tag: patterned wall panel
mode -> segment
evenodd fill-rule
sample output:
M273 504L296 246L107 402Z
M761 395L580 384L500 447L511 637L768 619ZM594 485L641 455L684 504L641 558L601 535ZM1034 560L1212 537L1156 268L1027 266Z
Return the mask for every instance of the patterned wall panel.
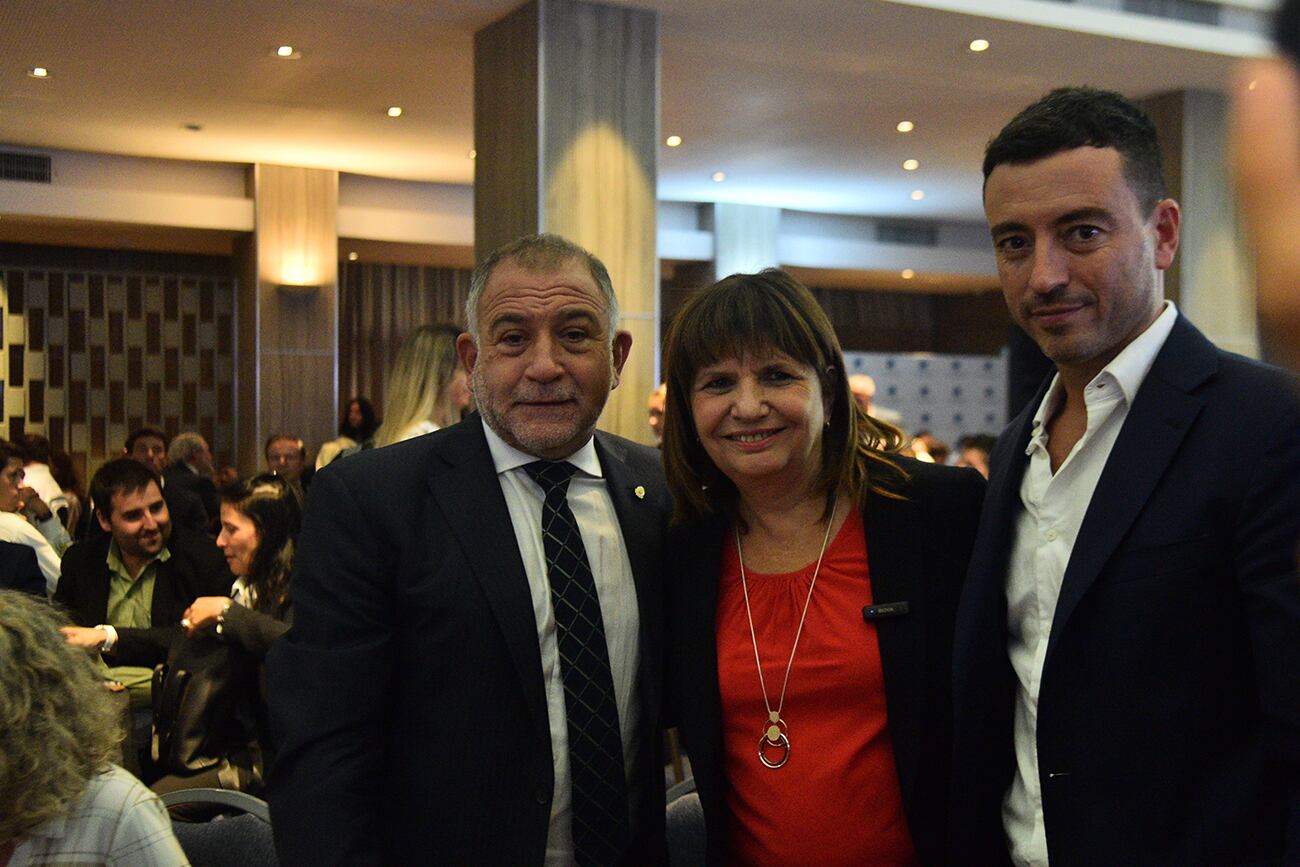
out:
M850 374L866 373L875 380L877 388L875 404L895 410L902 415L903 427L910 432L928 430L952 446L962 434L999 433L1005 424L1007 369L1006 355L969 355L845 352L846 366Z
M69 452L84 481L105 460L117 454L130 430L147 425L161 428L170 436L182 430L199 430L210 442L218 465L232 463L234 440L233 396L233 333L235 286L233 278L6 265L0 261L0 302L4 344L0 359L5 411L4 435L12 439L29 430L42 433Z

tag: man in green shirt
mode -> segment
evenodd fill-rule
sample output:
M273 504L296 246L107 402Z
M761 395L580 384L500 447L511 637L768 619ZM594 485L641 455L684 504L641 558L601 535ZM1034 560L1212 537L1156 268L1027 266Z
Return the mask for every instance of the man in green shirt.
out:
M233 579L218 548L207 535L172 526L157 474L149 467L128 457L106 462L93 477L90 490L97 520L106 533L102 538L73 545L65 554L55 600L67 608L76 624L63 630L70 643L101 654L113 678L128 683L146 682L153 666L165 660L172 641L181 635L180 621L184 611L199 596L228 595Z

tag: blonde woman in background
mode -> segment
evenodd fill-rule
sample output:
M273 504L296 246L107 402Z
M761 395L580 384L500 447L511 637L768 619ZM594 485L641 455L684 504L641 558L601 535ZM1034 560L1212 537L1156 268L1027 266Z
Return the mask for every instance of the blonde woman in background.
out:
M468 406L470 393L465 372L459 363L455 345L459 331L452 326L439 324L419 326L401 343L385 389L384 422L375 433L374 446L381 447L429 433L458 422L462 410Z

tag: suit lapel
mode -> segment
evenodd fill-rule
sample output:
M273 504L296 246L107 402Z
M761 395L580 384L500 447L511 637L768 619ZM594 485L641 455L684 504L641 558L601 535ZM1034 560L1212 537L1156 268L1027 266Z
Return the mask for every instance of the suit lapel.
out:
M482 419L476 415L448 430L441 461L436 461L427 482L442 515L431 515L428 532L436 538L438 517L445 521L487 598L514 663L529 712L538 731L547 732L549 728L537 627L526 575L508 509L482 429Z
M865 514L867 549L872 604L907 602L910 610L906 615L881 619L875 623L885 685L889 730L904 804L911 804L922 746L921 735L925 725L924 659L926 651L924 638L925 604L923 593L926 582L923 538L915 504L906 500L894 500L873 493L869 496Z
M1181 315L1139 390L1100 477L1085 515L1063 579L1048 644L1047 662L1070 617L1144 507L1203 406L1203 399L1188 393L1214 373L1217 367L1216 349Z
M660 654L662 627L660 617L662 593L660 586L661 538L661 516L656 510L652 501L644 497L648 479L635 477L626 462L624 446L598 432L595 439L596 450L606 481L606 488L613 504L632 571L639 610L640 668L643 707L649 711L642 716L643 722L654 725L651 712L659 706L661 682ZM641 497L635 496L638 489L643 493Z

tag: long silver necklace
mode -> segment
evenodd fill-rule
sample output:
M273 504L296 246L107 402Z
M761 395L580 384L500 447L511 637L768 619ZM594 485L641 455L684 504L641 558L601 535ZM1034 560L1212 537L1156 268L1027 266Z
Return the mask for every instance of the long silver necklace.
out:
M761 689L768 718L759 742L758 755L762 764L769 769L780 769L788 760L790 752L789 729L781 714L783 708L791 670L810 604L814 588L827 547L832 526L834 525L838 496L838 491L833 502L824 537L787 665L780 695L776 709L772 708L766 688L760 659L749 596L740 536L738 527L734 527L735 538L746 611ZM768 751L779 751L779 756L774 759L768 757Z

